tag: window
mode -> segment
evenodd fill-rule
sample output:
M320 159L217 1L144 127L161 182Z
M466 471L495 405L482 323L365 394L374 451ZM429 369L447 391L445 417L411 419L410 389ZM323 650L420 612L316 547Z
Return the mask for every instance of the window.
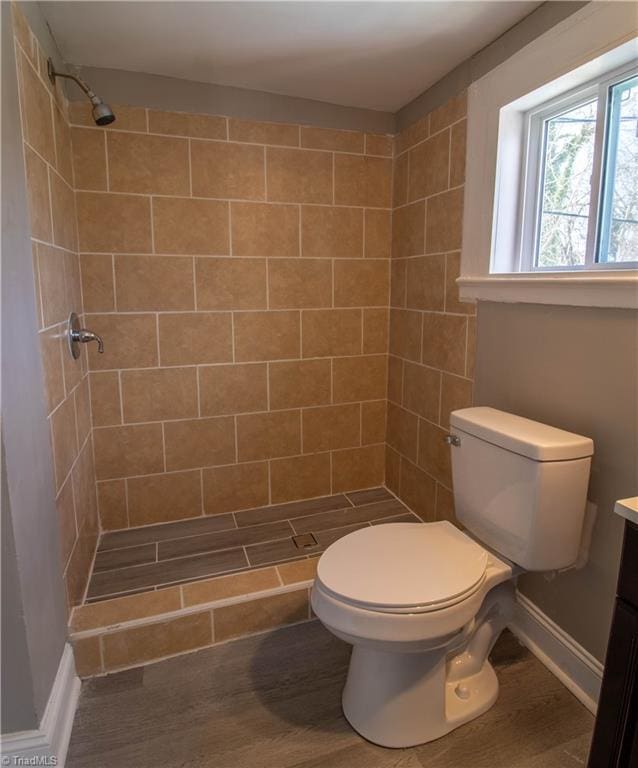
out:
M525 114L527 143L522 184L519 270L523 272L595 270L638 266L638 70L625 69L544 104Z

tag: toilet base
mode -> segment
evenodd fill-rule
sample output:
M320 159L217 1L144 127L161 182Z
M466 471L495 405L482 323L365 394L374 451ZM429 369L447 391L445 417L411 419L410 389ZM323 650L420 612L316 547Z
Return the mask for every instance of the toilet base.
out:
M498 679L489 661L485 660L479 671L474 674L446 682L446 654L444 649L427 653L388 653L363 646L354 646L347 680L342 699L343 712L350 725L365 739L382 747L401 748L419 745L441 737L458 727L486 712L496 701L498 694Z

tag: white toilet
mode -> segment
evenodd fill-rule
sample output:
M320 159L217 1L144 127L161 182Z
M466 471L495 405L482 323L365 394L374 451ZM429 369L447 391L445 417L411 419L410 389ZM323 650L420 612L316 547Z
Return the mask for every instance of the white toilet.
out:
M526 570L545 571L570 567L578 558L593 445L592 440L484 406L455 411L451 416L451 450L456 514L467 534L447 522L383 524L361 529L334 542L321 557L311 599L315 614L332 633L354 646L343 696L343 712L353 728L369 741L387 747L406 747L431 741L487 711L498 697L498 682L487 655L511 616L514 577Z

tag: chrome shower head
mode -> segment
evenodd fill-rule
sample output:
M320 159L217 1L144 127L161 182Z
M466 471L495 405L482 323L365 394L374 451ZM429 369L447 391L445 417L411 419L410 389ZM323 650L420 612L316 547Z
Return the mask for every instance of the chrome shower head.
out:
M102 101L89 87L80 77L60 72L56 72L52 59L50 57L47 62L47 70L50 81L54 84L57 77L61 77L75 81L90 100L93 107L92 112L93 118L97 126L105 126L115 121L115 115L109 105Z

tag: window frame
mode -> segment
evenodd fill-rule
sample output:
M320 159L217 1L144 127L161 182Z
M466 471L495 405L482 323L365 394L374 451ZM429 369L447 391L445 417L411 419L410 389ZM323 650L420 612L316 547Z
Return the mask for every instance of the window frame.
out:
M578 273L625 269L634 270L638 268L638 260L619 262L598 261L602 220L604 210L605 162L608 150L610 117L610 91L613 86L638 75L638 66L633 62L602 75L598 78L546 101L525 113L524 117L523 162L519 194L519 218L516 267L518 273L538 274L558 272L569 272ZM597 101L596 122L586 245L584 264L578 265L541 267L534 264L537 258L540 230L545 158L545 125L548 120L593 99Z

